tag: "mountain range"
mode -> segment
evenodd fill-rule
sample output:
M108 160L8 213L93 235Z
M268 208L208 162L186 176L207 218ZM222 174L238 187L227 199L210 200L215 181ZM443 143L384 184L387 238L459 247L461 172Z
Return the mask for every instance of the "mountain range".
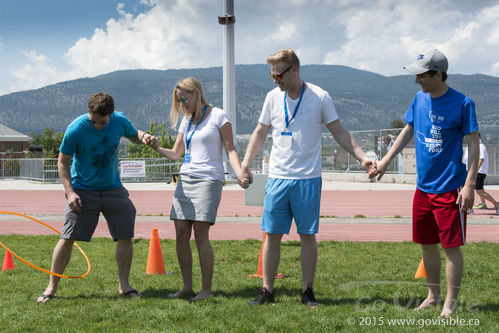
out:
M116 110L124 112L137 128L146 129L152 121L168 123L169 110L171 105L173 88L180 79L191 76L196 78L202 83L206 98L211 105L223 107L223 79L221 67L173 70L130 70L118 71L91 78L84 78L59 83L34 90L18 92L0 96L0 123L25 134L38 133L47 127L61 132L77 116L87 112L88 99L96 92L103 91L113 96ZM374 73L343 66L329 65L303 65L300 70L301 75L304 80L315 84L328 91L334 101L342 123L350 131L388 128L393 120L402 119L414 95L420 88L414 81L414 76L406 75L388 77ZM267 92L275 86L269 75L269 65L236 65L236 94L237 134L249 134L254 129ZM447 81L450 86L475 100L477 113L482 135L486 140L499 141L499 78L480 74L468 75L450 74Z

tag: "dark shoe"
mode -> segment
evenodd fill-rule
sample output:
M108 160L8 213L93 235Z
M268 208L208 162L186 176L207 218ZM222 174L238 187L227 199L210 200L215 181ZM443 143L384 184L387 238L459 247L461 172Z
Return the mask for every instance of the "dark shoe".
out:
M262 305L266 303L274 303L274 292L270 292L265 288L263 288L255 299L248 304L252 306L255 305Z
M142 293L141 295L137 290L133 289L132 289L128 291L120 294L120 296L132 298L138 298L142 297Z
M320 303L316 301L313 290L311 287L308 287L302 294L302 303L307 305L310 308L317 308L320 304Z

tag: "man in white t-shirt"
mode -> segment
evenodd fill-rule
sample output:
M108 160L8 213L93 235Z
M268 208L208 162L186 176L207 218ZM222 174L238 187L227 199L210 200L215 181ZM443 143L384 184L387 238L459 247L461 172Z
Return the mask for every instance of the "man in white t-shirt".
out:
M310 307L316 307L320 304L315 300L313 289L317 260L317 247L315 235L318 231L321 188L321 144L323 124L325 124L338 143L361 162L366 171L374 165L347 130L341 125L333 102L328 93L317 86L303 81L299 75L300 63L293 49L285 49L276 52L267 58L267 62L271 67L270 75L278 86L267 94L258 123L249 142L239 178L240 184L252 183L252 176L248 166L261 148L271 127L273 143L270 157L269 178L265 190L265 198L261 229L267 233L263 251L263 287L258 296L250 305L256 305L274 302L274 281L280 258L280 245L283 234L288 234L294 218L301 241L301 259L303 283L302 303Z

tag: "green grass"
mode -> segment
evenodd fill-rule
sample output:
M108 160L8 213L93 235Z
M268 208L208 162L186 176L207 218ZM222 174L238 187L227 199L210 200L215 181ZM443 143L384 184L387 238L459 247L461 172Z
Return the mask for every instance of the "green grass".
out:
M47 304L36 304L35 299L44 289L48 281L48 276L15 259L15 270L0 273L0 331L11 332L261 332L293 332L370 331L413 332L426 320L426 327L433 331L497 331L499 324L499 291L496 283L499 270L499 243L472 243L464 246L465 269L456 317L468 321L479 320L480 326L439 325L430 323L440 314L437 307L416 313L410 310L423 300L427 292L425 279L414 280L413 277L421 258L419 246L409 242L396 243L378 242L364 243L326 241L319 243L319 255L315 286L316 297L323 304L317 309L310 310L300 303L301 284L300 247L298 242L283 242L279 272L288 275L284 280L276 279L276 301L274 305L251 307L247 303L255 297L261 287L262 279L247 277L256 272L261 241L213 241L215 268L213 285L214 297L204 301L191 303L188 299L168 299L167 294L178 290L182 284L175 253L175 241L162 239L162 247L166 270L175 272L169 275L145 275L149 240L134 240L134 260L130 279L133 286L144 294L142 299L124 299L117 295L117 272L114 256L115 245L110 239L96 238L89 243L79 243L90 259L93 269L88 277L81 279L65 279L61 281L56 297ZM50 265L51 255L57 236L13 236L1 236L0 241L19 255L47 269ZM86 271L86 262L76 248L66 274L81 275ZM194 258L194 289L199 292L200 279L197 251L192 242ZM415 319L414 326L388 325L388 319ZM0 251L3 260L4 251Z

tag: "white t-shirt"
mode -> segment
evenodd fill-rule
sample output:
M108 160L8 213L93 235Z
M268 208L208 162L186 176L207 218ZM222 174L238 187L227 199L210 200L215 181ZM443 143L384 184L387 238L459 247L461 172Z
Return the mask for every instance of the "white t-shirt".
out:
M323 124L328 124L339 119L333 102L328 93L315 85L306 82L306 88L295 118L291 121L286 131L286 125L284 107L284 92L277 87L267 94L259 120L264 125L271 126L273 142L269 165L269 177L287 179L307 179L321 177L322 160L320 155L321 151L322 135ZM288 118L291 119L299 99L294 100L287 97ZM289 131L292 135L281 135Z
M180 173L199 178L224 181L223 150L223 144L220 129L230 120L227 114L222 109L214 107L206 118L196 129L191 139L189 149L191 158L189 163L184 162L180 169ZM190 118L184 117L179 127L178 132L184 134L184 143L187 148L186 140L195 128L195 122L191 127L188 134L186 132Z
M487 176L488 172L488 154L485 146L480 140L480 154L479 159L484 159L484 160L481 167L479 168L478 173L486 174Z
M485 146L480 140L479 149L479 160L484 158L484 160L481 167L479 168L478 173L484 174L487 175L488 173L488 154ZM467 168L468 158L468 147L466 146L464 150L463 159L463 163L467 165L466 166Z

